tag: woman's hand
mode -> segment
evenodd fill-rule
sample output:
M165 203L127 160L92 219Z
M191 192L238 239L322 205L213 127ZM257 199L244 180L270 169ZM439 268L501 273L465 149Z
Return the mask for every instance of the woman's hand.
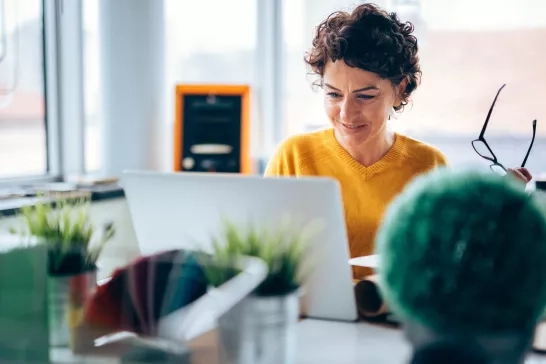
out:
M508 168L507 172L514 177L519 180L526 184L532 179L532 176L530 172L525 168L524 168L519 167L514 169Z

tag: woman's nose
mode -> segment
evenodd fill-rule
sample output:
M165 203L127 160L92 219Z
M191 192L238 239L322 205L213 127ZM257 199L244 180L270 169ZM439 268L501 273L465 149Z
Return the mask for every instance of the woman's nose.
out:
M342 102L341 100L340 111L340 121L344 123L349 123L355 118L355 114L357 114L357 111L355 105L349 100L343 100Z

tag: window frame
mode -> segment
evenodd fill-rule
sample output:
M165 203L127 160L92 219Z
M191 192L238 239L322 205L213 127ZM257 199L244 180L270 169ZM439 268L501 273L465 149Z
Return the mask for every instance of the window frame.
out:
M45 111L46 130L47 162L47 171L54 179L60 179L61 176L59 138L58 86L57 63L57 31L56 27L57 19L57 8L56 1L43 0L43 20L44 28L43 35L44 57L44 80L46 100Z
M269 157L280 142L285 138L284 81L286 67L285 50L283 30L283 5L285 0L263 1L257 0L257 47L256 51L257 63L257 77L258 95L262 121L261 138L264 142L260 154Z
M82 7L81 0L42 0L42 43L45 111L44 116L44 122L46 137L46 174L8 177L0 179L0 187L5 187L27 185L34 185L65 180L72 175L82 175L84 171L84 127L83 82L83 66Z
M56 91L57 101L56 105L58 113L57 122L57 146L59 151L58 156L61 178L68 179L72 176L80 176L85 174L84 142L85 138L85 113L83 79L84 75L83 68L83 25L82 0L48 0L55 3L56 35L56 73L57 87Z

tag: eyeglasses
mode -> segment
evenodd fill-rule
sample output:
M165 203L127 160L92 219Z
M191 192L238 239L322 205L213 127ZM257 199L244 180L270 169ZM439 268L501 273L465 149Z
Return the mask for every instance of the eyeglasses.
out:
M506 85L505 84L500 87L497 93L490 108L480 134L478 138L472 141L472 145L477 154L481 157L491 162L490 168L495 172L502 174L507 172L506 168L500 163L492 150L484 138L484 134L487 128L489 121L491 115L496 102L499 95L502 90ZM532 139L524 159L520 167L525 167L526 163L534 142L536 133L536 126L537 120L534 120L532 123L533 132Z

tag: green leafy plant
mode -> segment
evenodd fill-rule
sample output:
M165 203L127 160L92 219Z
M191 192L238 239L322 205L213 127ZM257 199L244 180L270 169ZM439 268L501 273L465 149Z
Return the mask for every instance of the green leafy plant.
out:
M205 265L206 276L212 286L218 286L237 275L239 271L234 266L234 260L240 256L250 256L262 259L268 267L268 274L264 281L256 288L255 295L263 296L284 295L295 291L301 286L309 272L304 265L308 247L307 243L310 237L305 226L283 222L273 228L251 226L245 227L238 227L235 223L225 220L221 236L213 238L212 247L213 245L212 261Z
M105 244L114 235L114 227L110 226L99 235L95 226L91 223L89 214L90 200L88 196L80 197L67 197L55 199L40 195L37 202L31 205L22 207L18 213L21 225L10 229L10 233L19 235L28 242L35 240L46 243L48 250L48 270L50 275L72 275L95 269L96 262Z

